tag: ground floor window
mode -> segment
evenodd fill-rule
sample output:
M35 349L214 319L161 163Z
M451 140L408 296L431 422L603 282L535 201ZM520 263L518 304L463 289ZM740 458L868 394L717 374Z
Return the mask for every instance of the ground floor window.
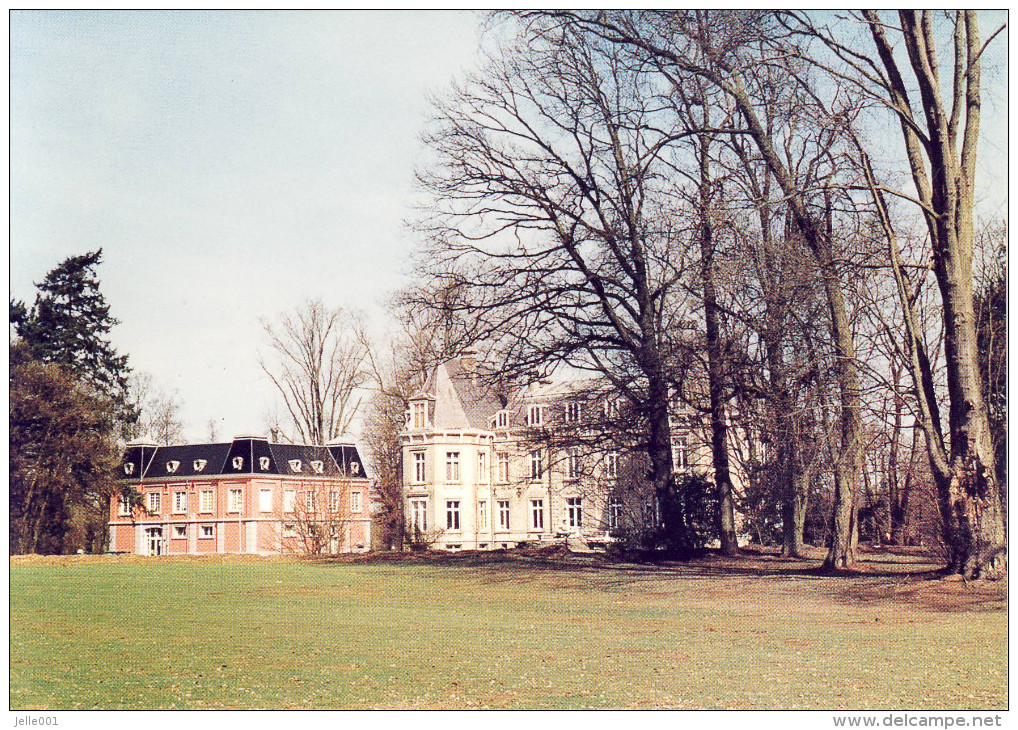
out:
M614 500L609 503L608 526L610 530L616 530L621 528L622 520L622 506L621 502L617 500Z
M568 527L575 529L582 528L582 498L567 498L567 511Z
M427 506L427 499L415 499L410 501L411 511L412 527L417 531L422 533L428 531Z
M178 538L185 538L187 535L187 525L173 525L173 537Z
M214 538L215 534L215 526L206 524L200 526L199 538L206 539Z
M447 503L447 529L452 530L460 530L460 500L449 500Z
M478 503L478 528L482 530L487 530L488 526L487 500L480 500Z
M536 530L540 530L544 528L544 506L543 499L531 499L532 515L532 528Z
M510 530L510 504L508 500L498 500L499 522L499 526L501 530Z

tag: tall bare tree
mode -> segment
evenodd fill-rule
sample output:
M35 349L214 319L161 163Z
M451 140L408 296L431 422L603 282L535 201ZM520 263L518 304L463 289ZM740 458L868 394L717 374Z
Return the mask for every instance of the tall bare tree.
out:
M292 312L281 314L277 323L263 322L271 353L269 357L260 359L260 365L280 394L294 429L295 440L305 443L323 445L347 432L360 406L359 389L367 383L368 373L365 365L367 355L360 318L341 307L331 308L319 300L310 300Z

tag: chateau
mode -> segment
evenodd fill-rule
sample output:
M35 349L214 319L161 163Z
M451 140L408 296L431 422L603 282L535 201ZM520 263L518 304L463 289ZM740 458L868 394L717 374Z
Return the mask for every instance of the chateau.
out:
M402 438L405 510L410 538L442 550L511 548L521 543L573 539L587 543L605 543L622 531L651 528L661 521L656 499L646 482L646 458L609 427L619 414L618 398L600 392L591 381L539 384L512 392L496 393L473 352L436 367L421 392L411 399ZM677 416L673 433L673 461L677 472L708 469L710 461L705 442Z
M348 443L314 446L271 443L262 436L238 436L232 442L167 446L139 442L129 443L117 473L119 485L132 487L141 499L140 505L116 496L110 506L110 551L149 555L197 555L223 553L270 554L312 552L339 553L368 551L371 541L371 505L370 486L357 447Z

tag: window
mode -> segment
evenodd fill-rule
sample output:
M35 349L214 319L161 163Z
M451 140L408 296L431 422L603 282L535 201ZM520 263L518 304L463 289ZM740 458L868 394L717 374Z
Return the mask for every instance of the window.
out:
M285 490L283 494L283 511L287 513L291 513L295 512L296 504L296 494L295 490Z
M209 513L214 512L215 506L214 491L210 489L200 491L200 498L199 511L203 513Z
M187 525L173 525L173 538L187 538Z
M416 402L412 404L412 424L413 428L417 429L426 428L427 402Z
M128 501L125 497L122 496L118 498L119 516L128 516L131 514L131 510Z
M210 539L215 537L214 525L205 524L200 526L199 538L204 539Z
M259 493L259 511L264 513L272 511L272 488L262 488Z
M180 462L176 460L171 460L166 463L166 469L168 473L175 473L179 468Z
M505 411L501 411L496 414L495 421L496 428L508 428L508 413Z
M330 512L335 513L339 512L340 504L339 495L338 491L333 491L330 493L329 504L329 508Z
M530 478L535 480L541 478L543 474L543 457L542 452L539 448L530 452Z
M544 508L543 499L531 499L532 528L536 530L540 530L544 528Z
M302 470L302 461L299 459L292 459L288 460L288 464L291 470L296 473L300 473Z
M567 423L577 423L580 421L581 413L581 403L578 401L570 401L565 405L564 420Z
M460 500L450 500L446 502L447 510L447 530L460 530Z
M487 500L480 500L478 503L478 518L477 522L479 530L486 530L488 527Z
M498 481L501 483L507 483L510 479L510 455L506 452L499 452L497 455L497 461Z
M647 525L655 527L661 525L660 508L656 497L648 500L647 501L644 508L644 518Z
M232 458L232 465L233 469L238 471L243 469L244 462L244 458L241 456L237 456Z
M531 405L528 407L527 420L527 425L533 427L541 426L543 423L543 406L539 405Z
M582 528L582 498L567 498L568 527L572 529L577 529Z
M421 452L414 452L413 456L414 464L414 482L420 484L426 482L426 468L425 453Z
M362 491L351 491L350 511L354 513L360 513L362 510Z
M151 514L159 514L161 511L161 493L157 492L150 492L146 494L146 505L147 511Z
M482 451L477 453L477 482L487 483L489 481L487 463L487 453Z
M298 536L296 523L284 523L283 528L283 538L294 538Z
M228 497L228 512L239 512L242 510L243 496L243 489L230 489Z
M606 398L602 404L602 409L604 417L609 420L616 419L619 417L619 412L620 412L618 400L613 398Z
M614 451L606 453L605 464L605 475L609 478L617 478L618 474L618 452Z
M508 500L498 500L499 522L499 528L502 530L510 530L510 504Z
M312 513L317 512L317 493L313 491L307 491L306 494L306 504L308 512Z
M207 460L203 459L196 459L193 463L193 470L196 472L202 472L205 468L207 464Z
M567 478L576 478L580 477L581 465L581 457L580 450L577 446L569 449L567 459Z
M320 460L312 460L310 463L312 468L315 473L320 474L324 473L324 462Z
M675 438L675 463L676 471L681 472L685 472L688 467L688 444L687 437L683 435Z
M608 526L610 530L616 530L620 528L622 523L622 505L620 501L616 500L613 500L609 503Z
M270 457L261 456L258 460L259 464L259 468L263 471L269 471L271 465L271 461Z
M181 514L186 513L187 507L187 493L184 491L175 491L173 498L173 512L176 514Z
M419 532L425 532L428 530L427 507L427 499L414 499L410 501L412 521L412 525L415 530Z
M460 461L459 463L460 452L447 452L446 457L446 482L460 482Z

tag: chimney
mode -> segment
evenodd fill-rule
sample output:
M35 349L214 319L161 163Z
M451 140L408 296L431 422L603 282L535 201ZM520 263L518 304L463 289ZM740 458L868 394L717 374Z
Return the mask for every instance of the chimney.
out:
M270 428L270 442L275 443L279 442L279 428Z
M477 350L471 347L465 350L461 355L460 359L463 370L472 374L476 373L477 369Z

